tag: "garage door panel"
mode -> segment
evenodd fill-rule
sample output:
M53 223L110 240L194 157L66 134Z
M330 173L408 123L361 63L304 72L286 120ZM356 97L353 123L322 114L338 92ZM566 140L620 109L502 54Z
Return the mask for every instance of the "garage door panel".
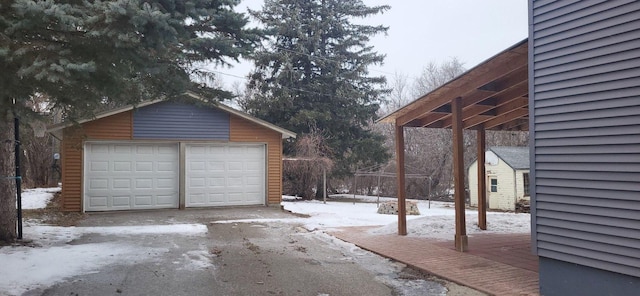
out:
M168 154L172 155L175 154L175 149L174 147L166 146L161 146L159 147L158 148L158 154Z
M138 207L151 207L153 204L153 197L150 195L138 195L134 197L134 205Z
M114 164L113 170L114 172L131 173L132 169L132 163L129 161L115 161Z
M262 185L262 179L257 177L248 177L247 180L247 185L252 186L258 186Z
M90 206L98 208L98 207L102 207L106 208L108 204L108 200L107 196L94 196L90 198L89 202Z
M216 189L221 189L225 187L226 185L226 181L224 177L211 177L208 182L209 186L210 187Z
M210 161L207 163L207 167L210 173L224 173L225 169L225 162L223 161Z
M109 152L109 148L108 146L100 145L93 145L89 147L89 151L93 154L108 154Z
M135 147L136 153L140 155L153 155L154 153L154 147L149 145L141 145ZM126 153L130 153L128 150ZM128 145L127 148L129 148L130 149Z
M172 195L158 195L156 201L157 199L157 205L173 206L175 203L175 197Z
M109 162L105 161L92 161L91 163L90 161L89 169L93 172L97 173L98 172L108 172L109 168Z
M157 163L156 161L157 167L157 172L162 172L173 173L175 169L175 163L171 162L158 161Z
M186 207L237 205L256 205L265 203L265 146L258 144L193 144L187 146L186 189ZM204 185L201 178L206 180Z
M175 185L175 180L172 178L158 178L156 179L157 183L156 188L161 189L166 189L173 190Z
M93 190L105 190L109 188L109 179L103 178L99 178L101 179L95 178L97 179L91 179L89 182L88 186Z
M114 177L113 182L113 189L120 190L127 190L131 189L131 179L127 178L128 179L119 179L121 178L115 179Z
M153 172L153 162L151 161L136 161L135 166L135 171L138 172Z
M243 170L243 162L228 161L228 170L231 172L242 172ZM240 156L234 156L237 157L242 157Z
M206 188L206 178L200 177L198 178L190 178L190 183L192 188L196 189L197 188Z
M177 144L116 143L87 143L85 149L85 190L84 194L86 211L100 211L163 208L178 208L179 164L179 153Z
M114 195L112 199L112 207L127 208L129 208L131 205L131 196L129 195L125 195L117 196L119 195Z
M224 194L222 193L212 193L208 194L208 200L210 204L223 204L225 201Z
M193 173L198 172L205 172L206 170L206 165L204 162L200 161L193 161L189 163L190 165L191 170Z
M142 179L138 178L135 182L135 188L139 190L140 189L146 189L150 190L153 189L153 180L151 179Z
M195 205L201 205L206 204L205 201L206 196L205 195L204 193L195 193L195 192L191 194L191 203Z

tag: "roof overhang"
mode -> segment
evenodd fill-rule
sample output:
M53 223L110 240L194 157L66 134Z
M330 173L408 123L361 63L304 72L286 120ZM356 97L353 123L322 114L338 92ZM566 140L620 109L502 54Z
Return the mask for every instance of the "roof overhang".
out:
M46 131L59 138L58 132L65 128L72 126L75 124L80 124L92 121L114 115L132 110L136 108L140 108L165 101L162 99L145 101L135 105L129 105L96 114L94 117L79 120L75 122L63 122L48 126ZM217 108L228 113L242 118L249 121L277 132L281 134L283 139L296 137L296 133L293 132L247 114L243 112L230 107L221 103L214 103L216 104L210 107ZM209 102L211 101L191 92L187 92L184 94L191 98L199 100L203 102Z
M378 120L378 122L392 123L398 126L437 128L450 128L452 124L452 112L451 104L452 100L458 97L462 99L462 111L463 129L476 129L481 127L488 130L528 130L528 38L492 57L443 85Z

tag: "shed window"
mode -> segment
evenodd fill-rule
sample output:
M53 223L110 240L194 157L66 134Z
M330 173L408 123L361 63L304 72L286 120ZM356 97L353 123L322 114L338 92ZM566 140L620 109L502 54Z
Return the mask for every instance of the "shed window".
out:
M491 178L490 181L490 192L498 192L497 188L498 184L498 183L497 179L493 178Z
M523 173L523 180L524 192L524 196L530 196L529 189L529 173Z

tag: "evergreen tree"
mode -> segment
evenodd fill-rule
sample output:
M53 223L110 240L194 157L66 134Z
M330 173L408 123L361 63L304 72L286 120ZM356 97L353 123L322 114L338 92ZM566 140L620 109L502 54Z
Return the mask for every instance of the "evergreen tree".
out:
M157 1L139 0L92 1L70 0L62 1L4 0L0 2L0 103L0 201L0 241L12 241L16 236L16 195L13 179L9 183L7 176L14 176L13 142L5 140L13 138L13 116L25 119L35 115L30 113L26 103L31 96L45 94L50 100L50 105L61 109L68 120L91 114L107 105L120 105L160 97L171 98L189 89L216 95L225 95L218 90L191 83L191 77L207 74L194 70L197 63L213 63L224 65L251 51L260 37L258 31L245 28L247 17L232 10L239 0L163 0Z
M384 55L376 53L368 43L373 35L387 33L388 27L355 23L355 19L361 19L387 11L389 6L368 7L360 0L266 0L261 11L250 11L252 15L261 22L271 37L254 55L255 70L251 73L248 88L250 95L240 104L251 114L304 135L316 128L326 139L335 159L334 176L344 176L352 172L356 166L366 166L387 161L389 156L383 145L383 137L370 129L382 98L387 91L383 88L385 77L369 75L368 67L383 64ZM292 145L288 145L284 148L290 152Z

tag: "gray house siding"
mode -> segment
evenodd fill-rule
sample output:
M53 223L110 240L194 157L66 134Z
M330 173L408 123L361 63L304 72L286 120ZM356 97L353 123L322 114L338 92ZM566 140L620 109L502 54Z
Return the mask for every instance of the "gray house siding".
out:
M213 108L209 108L171 102L163 102L140 108L134 112L133 119L133 139L198 139L229 140L229 114L220 110Z
M637 279L631 276L615 273L593 268L586 268L580 265L545 258L541 257L539 263L539 279L541 283L545 283L540 287L540 295L548 296L553 295L567 296L568 295L599 295L597 296L609 295L613 296L620 295L637 295L640 287Z
M595 270L607 271L630 276L638 288L640 273L640 1L529 1L530 33L529 41L531 154L532 230L535 251L540 257L540 287L560 285L563 265L569 270L581 267L594 270L583 274L599 274ZM546 295L567 295L563 293L542 293ZM587 289L585 295L595 293ZM581 280L589 281L587 275Z

